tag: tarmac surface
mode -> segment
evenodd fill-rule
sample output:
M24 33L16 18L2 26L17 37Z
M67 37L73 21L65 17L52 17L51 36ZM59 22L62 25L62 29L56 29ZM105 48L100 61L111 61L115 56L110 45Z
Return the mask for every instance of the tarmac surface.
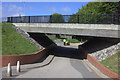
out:
M35 65L33 66L33 64L23 65L20 73L16 73L15 69L14 71L13 69L13 76L10 78L102 78L99 76L89 67L88 66L84 61L85 59L84 55L78 50L78 45L72 45L72 44L69 46L65 46L64 47L63 42L59 41L54 41L57 43L58 47L55 48L51 51L49 56L54 56L49 59L51 59L52 59L49 65L47 65L43 67L39 67L41 65L46 62L46 60L40 63L35 63ZM6 71L3 71L3 74L5 75L1 75L5 78ZM30 65L34 68L31 68L27 69L28 65L30 66ZM37 65L38 67L33 67L35 66ZM47 60L49 61L51 60L49 60Z

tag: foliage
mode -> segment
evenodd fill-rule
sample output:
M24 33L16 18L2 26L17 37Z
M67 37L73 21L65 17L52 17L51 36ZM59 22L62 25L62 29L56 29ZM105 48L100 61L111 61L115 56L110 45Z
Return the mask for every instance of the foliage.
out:
M79 23L92 23L92 22L96 23L103 22L101 23L105 22L106 24L106 21L109 21L108 23L112 22L110 21L108 20L112 20L112 15L107 15L107 16L104 14L111 14L115 13L118 8L120 4L120 3L116 2L87 2L89 3L85 6L82 6L82 9L78 9L80 10L75 14L72 15L80 15L79 18ZM75 17L71 16L69 20L69 22L74 22L78 19ZM101 14L103 15L98 15Z
M51 20L49 21L54 23L55 21L55 23L60 22L64 22L64 19L62 15L57 13L55 13L51 15Z
M69 19L68 23L69 22L76 23L77 22L77 18L76 14L73 14Z
M31 54L38 51L39 49L33 44L29 41L27 40L17 32L16 31L16 30L11 27L13 26L15 26L9 23L2 23L2 55L12 55L27 54Z
M76 39L67 39L67 41L69 41L71 43L80 43L80 41Z
M51 37L48 35L47 35L52 41L59 40L63 42L64 39L62 38ZM76 39L65 39L71 43L80 43L80 41Z

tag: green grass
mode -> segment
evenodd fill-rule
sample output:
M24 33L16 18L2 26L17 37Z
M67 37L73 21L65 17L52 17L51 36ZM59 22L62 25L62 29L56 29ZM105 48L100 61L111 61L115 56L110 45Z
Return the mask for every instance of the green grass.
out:
M69 42L74 43L80 43L80 41L76 39L68 39Z
M80 41L76 39L65 39L71 43L80 43ZM59 40L63 42L63 39L56 38L48 36L52 41Z
M119 61L118 58L120 57L118 57L120 54L120 52L117 53L106 59L102 61L99 62L102 63L105 67L114 72L120 75L120 71L119 73L118 69L119 71L118 66Z
M58 38L52 37L51 37L47 35L52 41L58 40Z
M16 31L16 30L11 27L13 26L15 26L10 23L2 23L2 55L14 55L27 54L31 54L38 51L39 49L33 44L29 41L27 40L17 32Z

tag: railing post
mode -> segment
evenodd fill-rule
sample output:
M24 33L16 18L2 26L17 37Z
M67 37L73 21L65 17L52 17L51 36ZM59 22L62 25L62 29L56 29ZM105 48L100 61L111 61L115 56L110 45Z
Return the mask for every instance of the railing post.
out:
M120 24L120 14L118 14L118 24Z
M7 17L7 22L10 22L10 17Z
M50 15L50 23L52 23L52 15Z
M29 19L29 24L30 22L30 15L28 21Z
M79 15L77 15L77 23L79 23Z
M114 14L112 14L112 24L114 24Z
M13 23L13 18L11 16L11 23Z
M119 22L119 14L117 14L117 25Z

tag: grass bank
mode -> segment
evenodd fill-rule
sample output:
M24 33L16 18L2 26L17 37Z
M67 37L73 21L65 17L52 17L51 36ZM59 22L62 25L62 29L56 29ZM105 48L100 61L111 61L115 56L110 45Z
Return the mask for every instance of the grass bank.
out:
M119 69L120 67L118 67L119 62L120 64L119 60L120 62L119 58L120 52L117 53L106 59L100 62L101 63L107 68L112 71L120 75Z
M76 39L65 39L71 43L80 43L80 41ZM51 37L47 35L52 41L59 40L63 42L63 39L59 38Z
M17 32L16 31L16 30L11 27L14 26L10 23L2 23L2 55L14 55L27 54L31 54L40 50L33 44L29 41L27 40Z

